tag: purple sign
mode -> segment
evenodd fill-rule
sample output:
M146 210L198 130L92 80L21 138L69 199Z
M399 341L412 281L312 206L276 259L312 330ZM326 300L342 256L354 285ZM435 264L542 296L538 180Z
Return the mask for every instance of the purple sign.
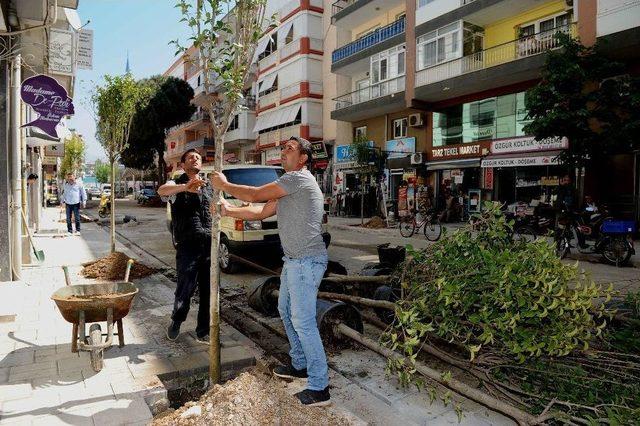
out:
M50 136L58 138L56 127L64 116L74 114L74 108L71 97L69 98L64 87L59 84L54 78L44 75L36 75L36 76L25 79L21 86L21 97L23 101L32 107L39 116L37 119L21 127L32 126L38 127Z

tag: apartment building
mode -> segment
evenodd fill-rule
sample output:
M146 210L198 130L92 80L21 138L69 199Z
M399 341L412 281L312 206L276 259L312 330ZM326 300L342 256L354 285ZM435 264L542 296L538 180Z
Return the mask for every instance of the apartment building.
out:
M215 148L213 137L213 130L208 113L199 106L189 121L176 126L168 130L165 140L166 149L164 157L168 172L179 168L180 158L185 151L191 149L197 149L203 157L203 163L214 162ZM252 91L254 84L254 75L252 74L245 89L245 95L240 104L240 108L234 113L227 131L224 135L224 164L251 164L260 163L260 155L256 155L255 148L256 135L254 130L256 119L256 103ZM198 99L204 94L204 72L198 65L198 50L191 47L166 70L163 75L180 78L188 82L194 90L194 104L199 105ZM214 86L217 84L215 75L211 75L209 80Z
M323 36L323 23L324 5L322 0L301 0L285 1L276 0L268 2L266 15L271 16L275 14L278 24L268 29L259 41L254 59L257 64L257 83L254 89L257 101L257 115L254 130L257 134L256 149L261 153L263 164L280 164L281 145L293 136L303 137L311 141L317 154L316 160L325 160L314 162L315 172L320 181L327 166L327 157L323 142L323 57L324 53Z
M402 180L414 187L428 184L439 197L446 193L467 194L471 191L479 198L511 202L541 198L548 195L560 176L571 172L557 163L557 154L571 143L561 136L538 141L522 129L527 124L526 91L539 82L547 51L559 48L554 34L562 32L578 38L585 44L593 44L597 38L608 38L612 58L630 61L630 70L637 70L639 3L620 0L518 0L338 0L332 4L332 23L336 30L336 46L332 46L331 71L336 77L337 96L325 108L331 108L331 118L350 125L352 129L336 139L333 177L340 191L357 185L357 170L350 156L349 146L354 138L366 137L372 146L387 153L385 180L389 199L396 200L398 186ZM637 163L637 154L624 159L627 168ZM630 185L638 188L637 177L627 179Z

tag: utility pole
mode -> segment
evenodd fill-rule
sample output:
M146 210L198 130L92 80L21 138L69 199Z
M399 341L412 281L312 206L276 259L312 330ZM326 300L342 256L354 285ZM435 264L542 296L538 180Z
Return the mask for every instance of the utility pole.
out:
M11 64L10 123L11 146L10 153L10 177L11 195L10 199L11 221L11 244L12 250L11 255L13 280L20 280L22 264L21 220L22 186L21 175L22 171L21 160L21 150L20 105L21 99L20 95L21 73L22 59L19 53Z

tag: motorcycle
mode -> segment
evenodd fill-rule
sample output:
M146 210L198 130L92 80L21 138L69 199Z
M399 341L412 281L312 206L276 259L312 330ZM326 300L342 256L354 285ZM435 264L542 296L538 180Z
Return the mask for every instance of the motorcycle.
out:
M578 243L578 252L585 254L601 254L606 262L618 266L625 265L635 252L632 236L635 232L635 225L634 221L615 220L606 214L606 211L600 212L593 210L592 211L578 212L564 211L559 217L554 236L556 249L556 253L561 259L567 256L574 247L572 243L574 235Z
M101 197L99 206L98 210L98 214L100 218L105 218L109 216L111 212L111 206L110 195L104 194L102 194Z

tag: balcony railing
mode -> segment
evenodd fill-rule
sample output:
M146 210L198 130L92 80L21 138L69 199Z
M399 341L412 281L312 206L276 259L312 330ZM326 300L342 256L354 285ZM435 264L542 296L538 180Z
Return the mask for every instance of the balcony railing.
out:
M335 110L338 110L362 103L405 90L405 75L379 83L338 97L333 100L336 102Z
M332 16L335 15L347 7L355 2L357 0L338 0L332 4Z
M189 142L184 145L184 151L186 151L190 149L196 149L202 147L214 147L215 145L214 140L210 138L202 138L197 140L191 141Z
M284 46L280 49L279 50L279 59L282 60L300 51L301 47L301 39L299 38L297 39L292 41Z
M451 61L435 65L421 70L416 73L416 87L441 81L464 74L488 68L520 59L537 55L561 47L555 34L564 33L576 37L576 23L524 37L465 56Z
M259 70L263 70L275 64L278 60L278 53L279 52L275 51L270 54L259 61L258 64Z
M332 62L334 63L351 56L357 53L382 42L397 35L404 33L405 29L405 18L403 17L384 27L376 29L375 31L356 40L344 46L333 51L332 56Z
M259 107L264 108L270 105L279 105L282 101L302 93L302 89L301 86L303 82L297 82L288 86L259 97ZM322 95L322 82L308 82L309 86L309 93L313 94Z
M204 111L200 110L201 111L197 111L191 116L190 120L180 124L172 127L168 130L167 134L169 134L175 131L185 127L193 123L194 122L199 120L208 121L210 117L208 113Z
M290 126L264 133L259 135L259 146L263 146L277 144L281 142L289 140L293 136L301 137L301 129L304 125L309 128L309 137L314 138L322 138L322 126L299 124L297 125Z

